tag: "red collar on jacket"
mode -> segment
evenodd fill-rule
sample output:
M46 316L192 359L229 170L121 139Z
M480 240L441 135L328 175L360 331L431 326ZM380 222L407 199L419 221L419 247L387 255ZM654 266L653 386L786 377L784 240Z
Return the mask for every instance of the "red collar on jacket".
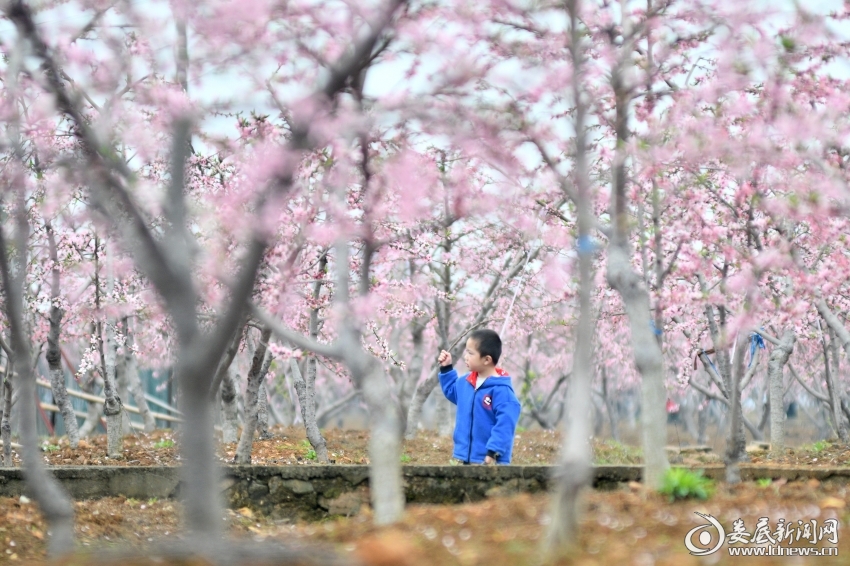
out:
M466 379L474 388L476 385L478 374L477 372L471 372ZM502 377L507 377L510 375L506 371L501 368L497 367L495 370L496 375Z

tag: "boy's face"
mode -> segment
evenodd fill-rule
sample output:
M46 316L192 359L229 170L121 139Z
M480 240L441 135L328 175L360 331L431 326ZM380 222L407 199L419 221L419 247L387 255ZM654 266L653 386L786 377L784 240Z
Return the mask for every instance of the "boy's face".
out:
M471 372L482 372L489 366L493 365L491 356L487 355L482 358L478 350L478 343L471 338L466 341L466 346L463 357L466 364Z

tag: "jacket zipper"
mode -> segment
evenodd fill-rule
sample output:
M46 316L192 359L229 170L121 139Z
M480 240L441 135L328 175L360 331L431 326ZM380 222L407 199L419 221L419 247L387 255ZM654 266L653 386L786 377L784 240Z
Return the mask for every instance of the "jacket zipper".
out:
M476 399L477 389L474 388L473 395L473 401L471 405L470 418L469 443L467 462L471 464L471 454L473 435L473 430L474 410Z

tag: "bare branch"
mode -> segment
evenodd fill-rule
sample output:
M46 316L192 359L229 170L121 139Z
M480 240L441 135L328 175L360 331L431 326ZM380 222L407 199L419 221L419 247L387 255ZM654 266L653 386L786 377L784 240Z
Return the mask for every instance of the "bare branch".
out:
M756 333L769 342L776 346L782 345L779 339L761 329L754 328L750 332Z
M828 396L824 394L817 391L804 382L804 381L790 362L787 364L790 371L793 376L804 388L809 394L818 399L828 404L830 403Z
M337 344L331 344L321 343L286 327L279 321L256 305L251 303L249 308L252 314L263 324L270 328L273 334L277 336L281 341L287 342L297 347L314 353L323 356L335 359L341 359L343 352Z
M729 402L726 398L712 392L707 388L699 383L692 377L689 381L689 385L693 386L696 389L703 394L711 399L723 402L728 408Z

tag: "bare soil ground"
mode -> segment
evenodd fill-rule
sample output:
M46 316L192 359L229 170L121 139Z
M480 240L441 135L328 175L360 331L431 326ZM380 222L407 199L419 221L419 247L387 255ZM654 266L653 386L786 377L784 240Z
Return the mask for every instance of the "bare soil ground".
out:
M111 459L106 456L106 435L95 436L82 440L78 449L71 449L65 437L45 439L42 445L45 460L49 465L70 466L90 465L101 466L162 466L179 465L179 433L166 429L146 434L140 433L124 437L124 458ZM266 440L255 439L252 452L252 463L259 465L308 465L318 463L302 427L274 427L274 438ZM521 432L517 434L512 464L547 464L555 461L560 442L558 433L554 431L535 430ZM414 465L445 465L451 463L452 439L429 431L421 431L417 438L404 442L402 462ZM327 443L330 461L336 464L368 464L368 432L360 430L327 429L322 431ZM236 443L218 445L218 456L223 463L231 462L235 456Z
M409 506L401 523L388 527L374 527L367 511L353 518L336 518L318 523L278 524L244 509L226 512L230 534L259 543L271 541L316 545L367 565L429 566L433 564L507 566L537 563L550 518L549 499L546 495L520 495L455 506ZM735 564L787 564L787 558L729 557L726 547L708 558L691 557L683 543L688 530L706 522L694 512L708 513L717 518L729 533L733 520L741 518L751 534L759 517L769 517L772 532L780 516L792 523L815 520L821 526L827 518L837 518L843 526L848 525L847 486L813 481L766 485L747 483L734 487L721 486L708 501L670 501L665 497L634 484L614 491L589 491L586 496L577 551L555 563L591 566L609 564L662 565ZM162 540L175 540L181 531L179 503L172 501L138 501L122 497L76 502L76 528L79 551L70 564L126 564L131 562L105 562L102 552L134 548L137 557L131 564L165 564L155 551ZM10 563L44 563L46 526L33 503L0 498L0 561ZM839 556L799 558L793 564L845 565L850 548L850 539L839 529ZM795 541L794 546L817 548L831 545L822 541L815 545Z
M709 501L672 501L635 483L613 491L588 491L577 551L556 563L590 566L608 564L662 565L733 564L787 564L788 558L729 557L726 546L706 559L689 555L683 541L688 530L706 522L694 512L711 513L730 532L733 520L741 518L751 533L760 517L769 517L772 532L779 517L793 524L815 520L821 527L828 518L837 518L843 526L850 524L850 496L846 484L811 480L803 482L748 482L734 487L719 485ZM390 527L374 527L367 508L357 517L331 519L317 523L284 524L257 516L247 509L225 511L230 534L250 541L310 544L332 549L354 564L424 566L433 564L507 566L539 563L539 553L550 519L549 496L527 494L456 506L409 506L401 523ZM75 502L78 553L70 564L166 564L155 555L160 541L183 537L179 501L107 498ZM111 459L105 457L105 437L92 437L78 450L72 452L64 439L47 439L43 445L45 460L52 465L179 465L179 436L167 429L125 438L125 458ZM26 499L0 499L0 563L44 563L46 526L36 506ZM302 428L275 429L275 438L254 443L253 463L268 465L315 465ZM752 462L813 467L850 465L850 449L844 445L820 442L788 450L784 456L770 461L764 453L752 453ZM515 464L554 464L561 439L555 431L520 431L515 442L514 459ZM324 430L331 458L337 464L368 464L366 431ZM402 461L411 464L447 464L451 457L451 440L424 430L417 439L405 442ZM640 464L640 449L611 441L594 441L594 459L599 464ZM798 558L792 563L826 565L848 563L850 537L839 530L839 556ZM105 563L102 552L127 547L137 551L137 560ZM682 464L697 466L719 463L716 453L685 453ZM235 445L219 445L219 456L223 463L232 460ZM794 546L812 547L809 543L795 542Z
M106 456L106 436L102 435L85 438L76 450L71 449L65 437L45 439L42 444L45 460L49 465L68 466L92 465L99 466L164 466L179 465L179 433L165 428L148 434L140 433L124 437L124 458L111 459ZM302 427L274 427L274 438L266 440L255 439L252 454L252 463L259 465L308 465L318 463ZM836 442L819 441L786 450L781 457L770 457L765 450L754 449L750 452L751 464L815 467L850 467L850 447ZM556 462L561 440L559 431L550 430L525 430L516 434L512 463L520 465L551 464ZM423 429L415 439L404 441L402 462L413 465L445 465L451 463L452 439ZM368 464L368 432L360 430L327 429L322 431L327 443L330 461L336 464ZM595 463L600 464L638 464L642 462L641 450L637 447L609 440L595 439L593 443ZM680 464L696 467L722 463L722 456L716 452L691 452L684 445ZM223 463L232 462L236 447L234 443L218 445L218 456Z

